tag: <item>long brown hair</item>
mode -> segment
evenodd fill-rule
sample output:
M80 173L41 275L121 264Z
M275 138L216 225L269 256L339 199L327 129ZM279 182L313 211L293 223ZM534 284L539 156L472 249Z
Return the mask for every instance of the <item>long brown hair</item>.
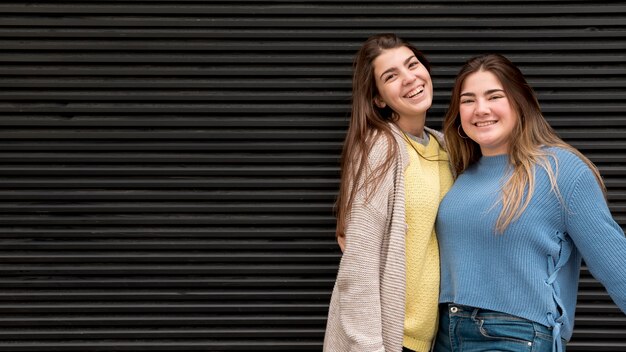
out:
M337 219L337 236L343 236L346 219L356 194L361 189L373 189L378 185L385 172L389 169L398 153L398 148L393 138L389 122L394 122L396 118L392 110L387 106L383 108L376 106L374 100L378 95L374 73L373 61L385 50L393 49L404 46L411 50L419 61L430 72L429 62L419 50L394 34L388 33L373 35L363 43L356 55L353 62L352 91L352 102L350 123L343 147L341 162L341 181L339 193L335 207ZM378 138L387 138L389 147L384 162L374 170L367 170L368 157L372 146Z
M594 164L577 150L559 138L543 116L534 92L519 69L506 57L496 54L488 54L471 58L464 65L457 76L452 92L450 104L444 119L444 132L450 160L456 175L460 175L470 166L478 161L482 155L479 144L470 139L460 135L462 131L459 113L460 96L463 83L468 76L476 72L485 71L494 74L502 85L512 107L516 111L518 120L510 136L508 156L512 168L512 173L502 188L502 209L496 223L496 231L501 234L511 222L519 218L528 205L532 197L535 181L534 168L537 164L547 172L553 191L561 198L556 182L556 174L558 170L557 160L545 147L560 147L573 153L583 160L594 173L601 188L605 190L604 184L598 171ZM557 170L552 169L548 158L553 158Z

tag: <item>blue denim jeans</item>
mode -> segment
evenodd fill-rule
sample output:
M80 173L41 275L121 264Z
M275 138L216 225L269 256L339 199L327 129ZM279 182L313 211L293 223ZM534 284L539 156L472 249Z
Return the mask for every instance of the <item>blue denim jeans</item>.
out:
M544 325L518 317L499 312L453 304L440 304L439 326L435 344L434 352L476 352L497 351L520 352L552 352L552 331Z

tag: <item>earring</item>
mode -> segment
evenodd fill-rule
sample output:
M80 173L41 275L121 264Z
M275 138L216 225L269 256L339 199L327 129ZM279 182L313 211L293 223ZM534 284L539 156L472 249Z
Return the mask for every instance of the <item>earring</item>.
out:
M463 136L461 133L461 125L458 125L457 132L459 136L463 139L467 139L468 138L467 136Z

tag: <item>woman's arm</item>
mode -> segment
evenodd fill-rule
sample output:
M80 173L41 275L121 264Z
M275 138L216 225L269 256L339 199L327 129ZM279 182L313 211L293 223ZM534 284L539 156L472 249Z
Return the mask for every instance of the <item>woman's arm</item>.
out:
M607 205L602 191L591 170L585 167L575 180L572 192L567 202L566 217L568 233L576 245L593 276L604 285L615 303L626 313L626 238L623 231L613 218Z
M347 226L345 251L342 258L336 284L339 296L339 312L342 332L350 339L351 351L383 351L381 307L380 298L380 256L383 237L385 232L386 222L385 217L368 204L358 203L353 206Z
M343 232L346 235L337 239L343 251L336 282L336 292L334 312L339 323L334 325L334 329L341 329L337 333L349 339L350 351L369 352L379 352L384 351L382 332L381 279L380 267L383 242L388 233L388 205L394 190L396 167L392 166L382 175L375 187L360 184L346 220L346 226ZM374 146L369 156L369 172L376 170L387 156L388 148L385 138L381 138Z

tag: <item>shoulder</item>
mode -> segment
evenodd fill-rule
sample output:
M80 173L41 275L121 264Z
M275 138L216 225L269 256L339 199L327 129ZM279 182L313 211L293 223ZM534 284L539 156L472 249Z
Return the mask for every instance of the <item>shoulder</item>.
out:
M591 172L591 170L587 164L576 154L570 150L560 147L547 147L545 149L552 158L551 163L558 170L559 174L569 177L574 177L584 172Z
M392 158L396 156L390 155L391 154L395 145L396 149L396 153L400 150L397 148L402 148L402 145L397 142L393 135L389 135L382 132L378 131L373 133L370 137L371 138L369 142L371 146L369 152L369 163L373 165L377 165L382 163L390 157Z
M580 157L570 150L559 146L552 147L545 147L544 150L555 156L559 161L571 163L575 163L579 162L584 164Z
M373 153L377 152L386 151L390 146L393 142L391 137L390 139L389 136L381 131L374 131L370 136L368 141L371 146L371 152Z
M559 147L545 148L550 151L553 160L550 161L555 170L558 186L566 200L571 198L576 193L586 193L590 192L600 194L602 194L601 186L596 177L596 173L580 156L568 149Z

